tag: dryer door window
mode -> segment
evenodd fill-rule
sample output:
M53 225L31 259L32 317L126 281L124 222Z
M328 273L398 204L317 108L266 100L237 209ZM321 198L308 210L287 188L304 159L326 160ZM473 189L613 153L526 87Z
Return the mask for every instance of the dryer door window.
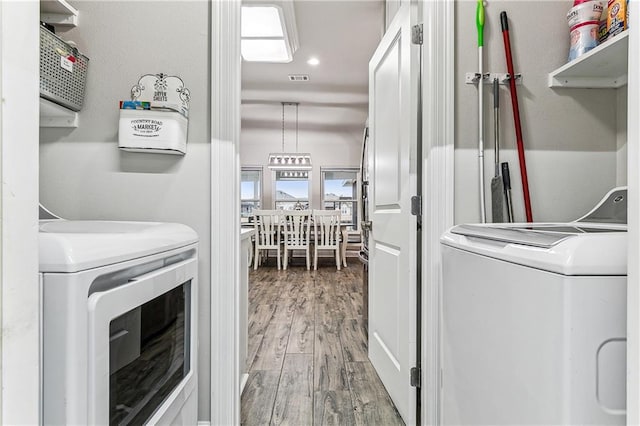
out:
M155 411L186 376L189 371L189 336L187 325L189 283L179 286L111 320L109 331L109 425L144 424Z
M195 358L194 333L195 321L193 317L195 306L194 294L197 260L193 258L131 278L127 283L107 290L93 293L88 300L89 321L88 384L87 406L88 424L115 424L119 425L153 423L163 418L169 408L173 406L172 397L182 391L194 374Z

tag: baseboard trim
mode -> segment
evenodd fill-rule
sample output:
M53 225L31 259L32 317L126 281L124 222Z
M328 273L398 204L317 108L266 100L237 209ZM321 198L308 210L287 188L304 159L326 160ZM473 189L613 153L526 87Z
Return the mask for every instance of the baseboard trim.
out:
M247 382L249 377L249 373L246 373L241 376L240 389L240 393L241 395ZM211 421L198 421L196 426L211 426Z
M244 373L241 377L240 388L240 395L242 395L242 393L247 382L249 377L249 375L248 373Z

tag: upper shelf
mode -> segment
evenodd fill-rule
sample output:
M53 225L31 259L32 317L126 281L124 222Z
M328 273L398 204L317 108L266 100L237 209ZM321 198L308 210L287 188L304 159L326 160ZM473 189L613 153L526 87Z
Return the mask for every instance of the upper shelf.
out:
M57 26L76 27L78 22L78 11L65 0L40 0L40 17L41 21Z
M585 54L550 73L548 79L548 87L580 88L618 88L627 84L628 62L628 31L625 31L600 45Z

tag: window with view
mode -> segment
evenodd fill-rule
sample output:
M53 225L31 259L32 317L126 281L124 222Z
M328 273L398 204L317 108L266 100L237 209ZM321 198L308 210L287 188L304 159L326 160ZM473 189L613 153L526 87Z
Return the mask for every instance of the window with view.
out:
M358 227L358 201L357 197L358 177L358 169L353 168L346 168L342 169L322 169L322 203L323 209L330 210L339 210L341 213L341 219L342 223L347 225L347 229L355 231Z
M243 167L241 171L241 222L247 222L252 215L254 209L261 209L262 179L262 168L255 168Z
M310 208L309 185L310 172L306 171L292 171L280 170L275 172L275 183L274 187L275 193L274 197L276 210L306 210Z

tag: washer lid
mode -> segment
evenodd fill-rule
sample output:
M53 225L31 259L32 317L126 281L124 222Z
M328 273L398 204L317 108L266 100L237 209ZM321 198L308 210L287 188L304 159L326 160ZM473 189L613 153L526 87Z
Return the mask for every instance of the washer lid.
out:
M198 239L197 234L192 229L185 225L173 223L104 221L41 220L39 228L39 260L40 272L76 272L130 260L166 251L196 243Z
M589 226L583 226L576 223L570 223L568 224L538 224L516 225L490 225L468 224L458 225L451 229L452 233L506 242L546 248L551 248L565 239L574 236L592 233L615 232L627 232L626 228L608 228Z
M496 225L486 224L454 226L441 237L442 244L494 258L534 268L566 275L627 275L627 225L606 225L595 223L584 223L573 222L550 224L502 224Z

